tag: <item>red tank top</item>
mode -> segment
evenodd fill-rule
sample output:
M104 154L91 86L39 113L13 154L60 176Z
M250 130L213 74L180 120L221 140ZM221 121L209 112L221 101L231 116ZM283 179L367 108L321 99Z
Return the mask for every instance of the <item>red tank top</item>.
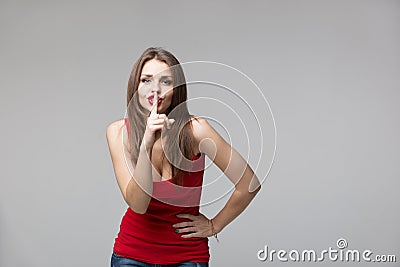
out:
M120 228L118 235L115 239L113 251L120 256L154 264L174 264L186 261L197 262L208 262L210 257L208 242L208 238L181 238L182 233L175 233L175 229L172 225L176 223L189 220L176 217L177 214L186 213L198 215L205 160L204 154L200 153L192 158L194 170L201 170L193 172L185 171L183 182L183 187L177 187L173 184L171 179L159 182L153 182L153 193L146 213L142 214L137 213L128 207L121 221ZM129 136L129 121L125 117L125 124L127 127ZM174 205L174 203L179 203L179 205Z

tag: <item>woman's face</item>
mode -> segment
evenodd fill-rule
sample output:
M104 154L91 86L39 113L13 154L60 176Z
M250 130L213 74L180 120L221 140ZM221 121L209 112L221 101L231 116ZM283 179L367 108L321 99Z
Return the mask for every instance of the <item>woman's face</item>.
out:
M166 112L171 103L173 94L173 80L172 73L168 65L161 61L155 59L151 59L144 64L140 77L140 80L138 88L139 102L145 109L151 111L153 105L154 91L158 92L158 97L159 97L157 113L161 114Z

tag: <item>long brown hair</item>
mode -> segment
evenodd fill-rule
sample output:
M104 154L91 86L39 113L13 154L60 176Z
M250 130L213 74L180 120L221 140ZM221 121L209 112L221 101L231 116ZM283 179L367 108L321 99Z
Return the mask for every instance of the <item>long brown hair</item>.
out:
M186 103L187 97L187 91L186 82L182 67L176 57L169 52L159 47L151 47L146 49L135 63L131 72L127 88L127 108L130 130L130 135L129 140L132 162L136 165L138 158L140 146L143 138L147 120L150 112L141 106L137 91L143 66L148 60L155 59L163 62L171 67L174 87L172 100L166 114L169 119L176 119L172 125L171 129L164 131L163 129L162 139L166 138L167 142L163 143L163 153L162 157L164 162L165 154L167 154L167 158L171 160L172 178L173 183L183 185L183 170L179 168L183 160L182 155L188 160L191 160L194 156L194 139L192 131L191 116L188 111Z

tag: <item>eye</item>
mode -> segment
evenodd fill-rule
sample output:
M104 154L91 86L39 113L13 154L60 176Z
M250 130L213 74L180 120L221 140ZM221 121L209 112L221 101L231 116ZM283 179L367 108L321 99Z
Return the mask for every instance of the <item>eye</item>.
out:
M143 83L147 83L147 84L151 82L151 80L146 78L142 78L141 81Z
M164 79L163 81L162 79L162 83L166 85L171 85L172 84L172 80L168 79Z

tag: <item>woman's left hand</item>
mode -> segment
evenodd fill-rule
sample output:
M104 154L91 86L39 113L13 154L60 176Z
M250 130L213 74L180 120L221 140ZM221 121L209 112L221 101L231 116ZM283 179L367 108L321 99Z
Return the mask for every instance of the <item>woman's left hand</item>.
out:
M187 234L181 235L182 238L186 238L197 237L204 238L212 236L212 226L208 218L204 216L204 215L200 213L199 215L185 214L181 214L175 215L180 218L185 218L190 220L192 221L187 221L174 224L175 225L172 226L176 228L175 232L178 233L189 233Z

